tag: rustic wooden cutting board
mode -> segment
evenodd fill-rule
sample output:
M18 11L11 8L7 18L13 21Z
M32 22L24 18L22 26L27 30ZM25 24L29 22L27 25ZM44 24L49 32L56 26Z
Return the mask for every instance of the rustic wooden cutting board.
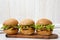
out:
M6 37L11 38L34 38L45 39L57 39L58 37L58 35L56 34L52 34L49 36L43 36L35 34L33 35L27 35L18 34L14 35L6 35Z

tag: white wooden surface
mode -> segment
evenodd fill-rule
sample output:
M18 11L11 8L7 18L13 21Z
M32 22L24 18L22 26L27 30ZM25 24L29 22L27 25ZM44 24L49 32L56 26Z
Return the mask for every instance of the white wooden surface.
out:
M12 17L17 19L20 20L25 18L29 18L35 20L35 21L41 18L47 18L53 21L54 24L60 24L60 0L0 0L0 24L4 22L3 21L7 19L8 18Z
M8 18L9 18L9 9L8 0L0 0L0 23L1 23Z

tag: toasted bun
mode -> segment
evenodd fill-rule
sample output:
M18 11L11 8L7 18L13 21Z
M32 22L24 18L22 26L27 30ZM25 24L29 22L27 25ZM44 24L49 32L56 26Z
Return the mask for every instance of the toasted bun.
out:
M9 30L5 30L3 31L7 34L12 34L10 35L14 34L17 34L18 32L18 30L17 29L13 30L7 29Z
M34 21L30 19L25 19L21 21L20 20L20 25L29 25L34 24Z
M30 35L34 33L34 30L30 28L28 30L24 30L22 29L21 28L20 33L26 35Z
M51 35L52 33L52 31L45 31L37 30L37 32L36 33L40 35Z
M45 25L52 24L52 22L50 20L46 19L39 19L36 24L41 25Z
M14 26L18 24L18 21L16 19L12 18L5 20L3 24L4 25L9 25Z

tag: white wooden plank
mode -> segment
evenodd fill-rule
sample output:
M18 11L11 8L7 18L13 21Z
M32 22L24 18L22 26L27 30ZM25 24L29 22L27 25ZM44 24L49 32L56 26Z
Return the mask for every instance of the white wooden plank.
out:
M0 24L4 22L4 19L5 21L8 17L9 19L9 11L8 0L0 0Z
M60 24L60 0L56 0L56 3L55 8L56 6L55 13L55 22L56 24Z
M60 0L58 3L58 0L35 0L35 16L36 18L34 19L38 19L37 20L41 18L46 18L50 19L55 25L57 22L57 25L60 21L59 20L60 12L58 11L60 7L59 8L60 5L59 4Z
M19 20L26 18L31 18L32 20L35 16L34 11L34 0L10 0L10 16L18 19Z
M60 17L59 19L60 15L60 10L59 12L60 8L60 0L0 0L0 21L1 19L0 23L1 23L6 19L10 17L16 18L16 19L20 20L26 18L30 18L35 20L36 21L41 18L47 18L53 21L53 23L58 24L60 24ZM9 15L9 13L10 13L10 14Z

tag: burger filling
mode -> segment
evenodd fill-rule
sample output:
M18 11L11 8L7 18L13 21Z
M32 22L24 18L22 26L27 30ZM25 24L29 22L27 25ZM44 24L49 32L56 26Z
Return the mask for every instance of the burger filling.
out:
M5 30L12 29L10 30L18 29L18 25L14 26L8 25L10 26L6 25L3 25L2 29Z
M30 28L34 29L34 24L32 25L20 25L20 28L23 30L28 30Z
M38 30L45 31L43 30L52 31L54 29L54 25L50 24L48 25L35 25L35 29Z

